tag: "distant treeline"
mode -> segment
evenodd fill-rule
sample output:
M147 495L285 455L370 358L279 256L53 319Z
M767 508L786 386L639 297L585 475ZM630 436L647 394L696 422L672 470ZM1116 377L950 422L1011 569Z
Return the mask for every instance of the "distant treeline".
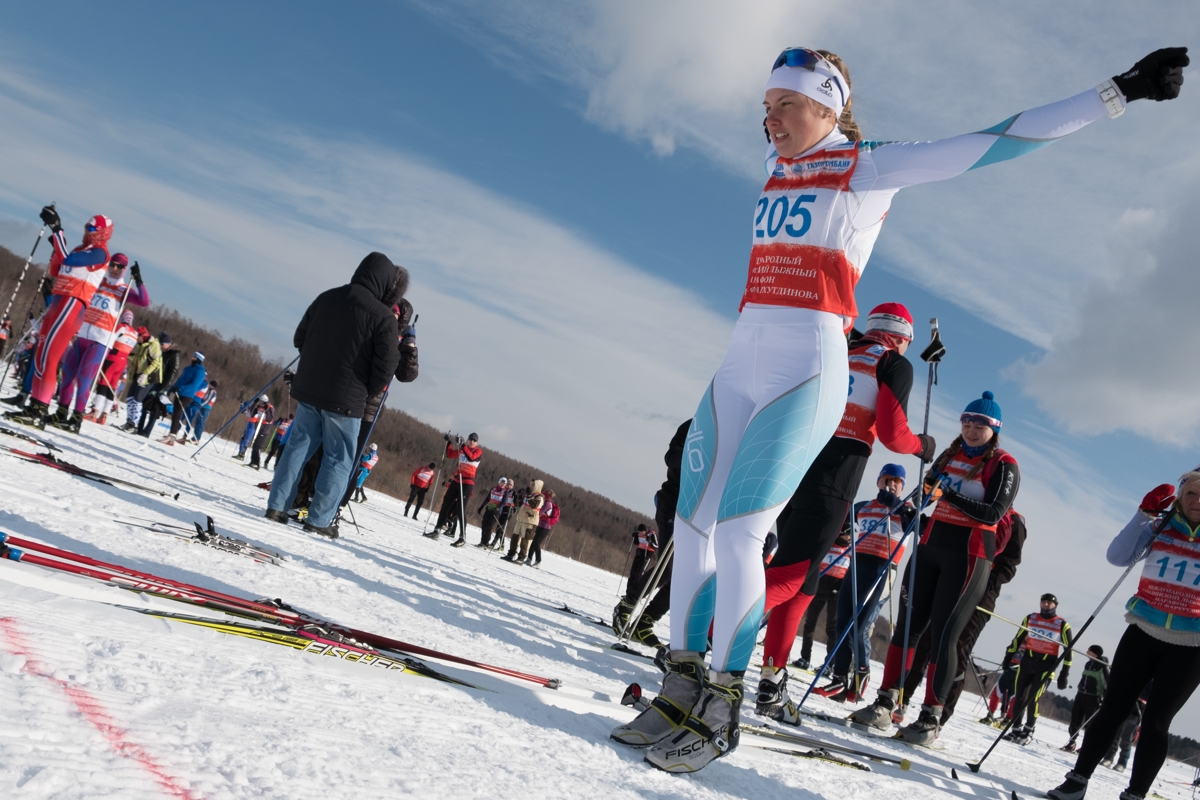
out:
M652 520L605 497L490 449L486 440L481 443L485 452L467 514L470 521L478 525L481 517L475 511L500 476L512 478L520 488L536 477L544 481L546 488L552 488L562 509L562 517L545 549L612 572L620 572L627 563L632 532L640 522L653 525ZM285 367L285 362L265 359L257 345L237 337L228 339L157 303L146 309L133 309L136 325L148 327L155 335L166 329L184 354L200 349L205 355L208 375L219 382L218 400L208 420L206 434L214 432L239 409L239 400L248 400ZM379 445L380 461L365 486L369 494L379 491L402 500L408 499L410 474L419 464L440 463L444 447L443 433L403 412L405 385L394 384L386 407L378 421L371 440ZM44 266L32 265L12 309L14 345ZM25 259L0 247L0 302L7 303ZM278 413L294 412L295 404L281 380L267 392ZM227 428L222 437L237 441L244 427L239 419ZM247 474L247 481L270 480L271 471ZM471 428L480 428L500 420L476 420ZM153 272L145 276L152 298L154 294ZM37 255L42 256L49 243L44 241ZM297 323L304 310L298 307L294 314ZM665 453L669 440L664 440L661 447ZM434 499L432 489L426 503ZM465 436L470 430L457 431Z

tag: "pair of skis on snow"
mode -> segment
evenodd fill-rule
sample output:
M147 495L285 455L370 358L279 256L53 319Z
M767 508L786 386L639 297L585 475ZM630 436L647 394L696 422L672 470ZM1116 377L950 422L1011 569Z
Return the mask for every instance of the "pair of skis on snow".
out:
M479 688L433 669L416 657L429 658L482 670L556 689L562 684L558 679L546 678L441 652L376 634L342 626L299 611L278 599L248 599L102 561L26 538L0 532L0 557L27 564L94 579L137 593L143 593L179 602L206 611L226 615L221 618L155 609L120 607L172 621L206 627L225 633L284 646L310 653L417 675L472 688Z
M191 533L191 529L185 526L134 517L127 519L114 519L114 521L128 526L174 537L185 542L199 544L218 550L250 558L257 561L280 566L286 559L283 554L263 548L246 541L220 533L216 530L213 518L209 515L206 519L207 525L204 529L199 523L194 523L195 533Z
M0 449L24 460L50 467L81 478L112 486L124 486L148 493L177 500L180 493L173 494L83 468L65 461L54 455L49 449L58 450L49 443L33 437L22 436L18 437L49 448L47 453L32 453L0 444ZM14 436L19 435L4 428L0 428L4 432Z

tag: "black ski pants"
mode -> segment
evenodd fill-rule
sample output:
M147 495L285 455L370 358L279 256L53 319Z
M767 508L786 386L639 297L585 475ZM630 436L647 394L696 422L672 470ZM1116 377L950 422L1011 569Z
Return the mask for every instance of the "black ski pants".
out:
M194 402L191 398L178 398L173 405L170 433L173 436L178 434L182 427L184 416L188 409Z
M1014 707L1019 714L1014 720L1014 726L1034 727L1039 716L1039 707L1040 699L1054 674L1053 670L1057 657L1032 655L1027 653L1022 659L1017 671L1014 694L1015 700ZM1021 719L1023 714L1025 722Z
M825 623L824 630L826 647L831 650L837 639L837 605L838 593L843 583L843 578L828 573L817 581L815 594L807 609L803 619L801 657L807 661L811 661L813 641L820 614L825 610Z
M499 517L498 508L491 506L487 506L484 511L481 523L481 535L480 546L486 546L491 542L493 533L496 528Z
M535 563L540 565L542 558L542 547L548 540L553 531L553 528L547 528L539 527L534 536L527 558L527 563L531 565Z
M489 546L498 548L505 534L507 525L513 510L513 506L507 506L501 510L497 518L494 534L487 544Z
M957 654L960 679L953 683L943 704L942 726L953 716L958 701L965 687L979 676L983 684L982 676L973 675L974 667L971 658L974 646L983 629L991 619L991 615L976 609L958 639ZM912 665L905 681L904 698L912 698L925 675L930 655L929 634L927 630L921 637L915 649ZM994 608L1003 584L991 574L983 596L976 606L990 611ZM985 697L989 692L986 686L980 685L979 690Z
M672 563L668 563L663 566L660 580L654 595L647 605L642 614L642 618L653 620L660 620L670 610L670 597L672 570ZM676 508L674 503L662 502L656 509L655 519L659 536L660 558L662 551L673 538L673 530ZM673 559L673 548L670 558Z
M944 706L959 670L958 642L986 589L991 566L988 559L969 555L965 548L944 548L919 543L913 554L916 559L915 581L910 584L911 570L905 568L902 594L881 689L894 689L900 678L902 660L908 657L928 628L932 661L929 669L932 679L926 686L926 704ZM910 604L912 609L910 630L908 622Z
M428 487L419 487L414 484L410 484L410 494L404 510L404 515L408 516L409 510L415 503L415 510L413 513L414 520L423 506Z
M445 492L438 519L435 527L440 528L461 523L461 530L460 537L465 536L466 522L462 517L462 512L466 507L467 502L473 493L474 484L463 484L452 480Z
M286 445L277 440L272 442L272 445L263 463L263 468L267 468L271 461L274 457L277 465L285 449Z
M1080 730L1085 728L1092 716L1099 708L1101 701L1100 696L1078 692L1073 702L1069 731L1069 738L1074 741Z
M1129 786L1131 793L1144 795L1148 793L1166 757L1170 723L1200 684L1200 648L1167 643L1150 636L1135 625L1130 625L1124 634L1113 658L1110 677L1102 704L1086 731L1074 771L1086 777L1091 776L1124 722L1136 705L1138 697L1149 681L1154 680L1142 717L1140 737L1133 763Z
M165 407L160 400L159 393L164 390L164 385L156 383L150 386L147 392L143 397L147 399L143 407L143 412L138 424L137 433L142 436L149 438L159 418L164 415Z

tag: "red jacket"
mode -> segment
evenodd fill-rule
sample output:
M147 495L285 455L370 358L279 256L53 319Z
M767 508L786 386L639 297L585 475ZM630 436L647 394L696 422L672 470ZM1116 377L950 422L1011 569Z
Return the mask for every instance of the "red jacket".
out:
M482 448L465 444L460 449L449 443L446 449L446 458L458 461L457 467L450 479L466 485L473 485L476 472L482 457Z
M426 466L419 466L412 474L411 479L411 485L421 488L428 488L434 476L434 470Z

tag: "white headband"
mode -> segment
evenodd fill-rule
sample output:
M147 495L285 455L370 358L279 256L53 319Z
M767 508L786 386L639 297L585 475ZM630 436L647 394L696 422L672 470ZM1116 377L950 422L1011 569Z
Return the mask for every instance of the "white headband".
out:
M765 89L779 88L797 92L831 109L839 117L850 95L849 88L839 71L827 61L821 61L812 71L802 67L781 66L772 72Z

